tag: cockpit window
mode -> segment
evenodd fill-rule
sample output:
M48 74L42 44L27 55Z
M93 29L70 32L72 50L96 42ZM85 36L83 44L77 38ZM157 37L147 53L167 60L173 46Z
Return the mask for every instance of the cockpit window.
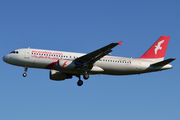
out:
M10 53L14 54L18 54L18 51L13 51Z
M15 51L10 52L13 53L15 53Z

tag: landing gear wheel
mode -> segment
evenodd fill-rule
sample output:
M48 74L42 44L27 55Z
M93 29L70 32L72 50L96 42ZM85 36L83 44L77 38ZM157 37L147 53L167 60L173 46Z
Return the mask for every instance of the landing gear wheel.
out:
M83 76L83 77L86 81L90 76L89 74L85 73Z
M26 73L28 69L28 66L27 68L26 66L24 71L26 72L23 73L23 77L26 77L27 75L27 73Z
M25 73L23 73L23 77L26 77L28 75Z
M79 80L77 83L78 86L82 86L83 82L82 80Z

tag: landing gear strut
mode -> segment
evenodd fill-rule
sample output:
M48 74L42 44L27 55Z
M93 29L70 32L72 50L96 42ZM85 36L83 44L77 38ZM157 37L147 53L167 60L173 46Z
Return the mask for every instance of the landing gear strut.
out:
M77 75L77 76L79 79L77 83L78 86L82 86L83 85L83 81L80 79L80 75Z
M79 79L77 83L78 86L82 86L83 84L83 82L80 77L82 76L79 74L78 74L75 76L79 78ZM90 76L86 71L85 74L84 73L83 77L86 81Z
M27 75L28 66L27 68L26 66L24 71L26 72L23 73L23 77L26 77Z

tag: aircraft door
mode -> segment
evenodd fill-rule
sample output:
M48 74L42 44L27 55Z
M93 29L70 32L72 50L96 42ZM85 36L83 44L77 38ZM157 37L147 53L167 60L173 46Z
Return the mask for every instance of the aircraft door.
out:
M30 57L30 48L29 48L27 49L26 49L24 54L24 58L29 59Z

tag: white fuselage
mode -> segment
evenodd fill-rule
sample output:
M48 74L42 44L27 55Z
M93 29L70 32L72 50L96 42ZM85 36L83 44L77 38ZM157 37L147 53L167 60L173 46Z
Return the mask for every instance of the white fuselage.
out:
M86 54L70 52L57 51L47 50L37 49L33 49L27 48L29 49L17 49L18 53L11 53L3 57L3 60L8 63L14 65L25 67L37 68L46 69L51 69L60 71L65 73L78 74L84 74L84 71L75 68L71 69L62 68L58 68L56 64L58 60L73 60ZM89 75L90 74L99 74L118 75L123 75L138 74L155 71L158 71L172 68L172 66L168 64L162 67L156 68L152 68L150 65L156 62L158 62L158 58L157 60L137 59L120 57L110 56L106 56L95 62L92 68L88 70Z

